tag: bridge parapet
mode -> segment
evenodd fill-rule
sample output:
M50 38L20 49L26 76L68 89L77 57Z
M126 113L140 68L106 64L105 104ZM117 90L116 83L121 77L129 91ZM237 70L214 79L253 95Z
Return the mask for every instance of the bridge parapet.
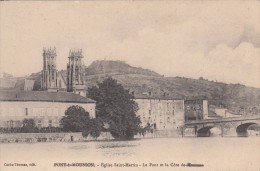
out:
M221 130L221 135L224 136L247 136L247 129L252 125L256 124L260 124L260 116L255 116L253 117L246 117L232 118L212 119L202 120L192 121L186 122L184 126L184 131L186 128L193 129L194 129L195 135L196 136L210 136L210 129L215 128L217 128Z
M233 122L246 121L255 120L253 121L258 120L258 121L260 120L260 116L256 117L242 117L236 118L238 117L233 118L229 118L213 119L197 120L193 121L185 122L185 125L191 125L195 124L193 125L208 123L214 123L229 122Z

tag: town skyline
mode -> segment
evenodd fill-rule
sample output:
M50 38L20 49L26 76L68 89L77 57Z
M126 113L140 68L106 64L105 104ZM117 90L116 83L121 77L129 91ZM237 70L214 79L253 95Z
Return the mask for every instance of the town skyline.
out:
M42 53L44 47L56 47L57 53L57 66L59 70L66 69L67 59L70 49L82 49L86 67L96 60L121 60L132 66L149 69L168 77L180 76L197 79L201 77L211 80L228 83L239 83L247 86L260 88L259 54L260 50L260 29L258 10L259 2L230 2L226 3L210 2L199 3L185 2L154 2L146 6L145 2L112 2L107 3L85 2L68 2L60 8L58 2L42 3L37 2L20 4L15 2L1 4L1 44L0 48L1 72L9 73L15 76L25 76L42 70ZM232 5L237 7L229 9Z

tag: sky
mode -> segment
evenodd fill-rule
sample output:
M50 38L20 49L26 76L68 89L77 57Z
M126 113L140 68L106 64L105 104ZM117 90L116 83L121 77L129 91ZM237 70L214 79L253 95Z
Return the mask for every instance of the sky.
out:
M87 66L96 60L121 60L133 66L154 70L162 75L171 77L178 76L192 78L202 77L220 82L231 83L237 83L260 88L260 1L218 1L152 1L148 2L144 1L112 1L108 2L104 1L94 2L85 1L71 2L67 1L61 2L56 1L36 2L1 2L0 7L0 70L18 76L23 76L38 72L42 69L42 55L43 47L56 47L57 53L57 69L66 69L70 49L83 49L84 62Z

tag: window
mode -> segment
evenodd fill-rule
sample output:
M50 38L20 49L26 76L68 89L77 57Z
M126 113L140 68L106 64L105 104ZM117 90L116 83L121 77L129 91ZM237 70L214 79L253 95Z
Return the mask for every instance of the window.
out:
M38 128L41 128L42 127L42 123L41 120L38 120L38 125L37 123Z
M173 114L174 116L175 112L173 109Z
M10 120L9 123L9 127L12 128L14 127L14 123L13 120Z
M52 71L52 80L54 80L55 72L53 68Z
M49 120L49 127L52 127L52 120Z
M173 110L175 107L175 103L173 101L172 106Z
M59 88L61 88L61 80L59 80Z
M151 115L151 110L149 110L149 115Z
M153 122L152 121L151 117L149 117L148 120L149 123Z
M61 127L63 127L62 122L63 121L59 120L59 127L63 128Z
M25 108L25 115L28 116L28 108Z
M76 66L75 73L75 81L79 81L79 70L78 66Z
M197 109L195 110L200 110L201 108L202 107L198 104L196 104L195 108Z

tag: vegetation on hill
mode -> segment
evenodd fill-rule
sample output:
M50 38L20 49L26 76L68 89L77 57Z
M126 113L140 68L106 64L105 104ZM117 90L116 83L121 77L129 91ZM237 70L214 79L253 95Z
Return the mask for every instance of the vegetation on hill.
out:
M159 98L167 98L182 99L196 97L204 97L208 99L210 104L227 108L231 111L238 113L245 112L243 111L249 112L255 107L260 108L260 88L247 87L243 85L239 84L228 84L214 81L210 81L203 78L195 79L180 77L165 77L157 75L158 76L152 76L152 74L132 74L134 73L117 72L117 74L107 73L100 74L98 71L97 74L89 75L86 72L85 77L86 86L89 87L95 86L97 82L102 82L106 77L111 77L115 79L127 89L135 95L135 97L147 97L148 92L152 92L150 97ZM116 66L120 65L120 61L116 61ZM98 62L97 60L95 66L99 66ZM121 64L124 66L124 63Z
M201 77L199 79L195 79L180 77L165 77L161 76L155 72L145 69L133 67L121 61L101 61L95 61L85 69L83 75L87 87L97 86L97 82L101 82L108 77L111 77L116 80L137 97L145 97L148 91L153 95L150 97L157 97L181 99L191 97L204 96L209 100L210 104L219 106L226 107L232 111L237 112L247 110L252 110L253 107L257 107L260 111L260 89L258 88L249 87L239 84L229 84L213 81L206 80ZM35 79L35 90L40 90L40 72L30 75L29 79ZM61 72L66 80L66 70L62 70Z
M161 76L157 73L153 71L146 69L135 67L133 67L122 61L112 61L100 60L96 60L98 61L94 61L89 67L85 68L85 74L86 76L104 74L115 75L120 74L118 75L127 74L133 74L149 76L159 77Z

